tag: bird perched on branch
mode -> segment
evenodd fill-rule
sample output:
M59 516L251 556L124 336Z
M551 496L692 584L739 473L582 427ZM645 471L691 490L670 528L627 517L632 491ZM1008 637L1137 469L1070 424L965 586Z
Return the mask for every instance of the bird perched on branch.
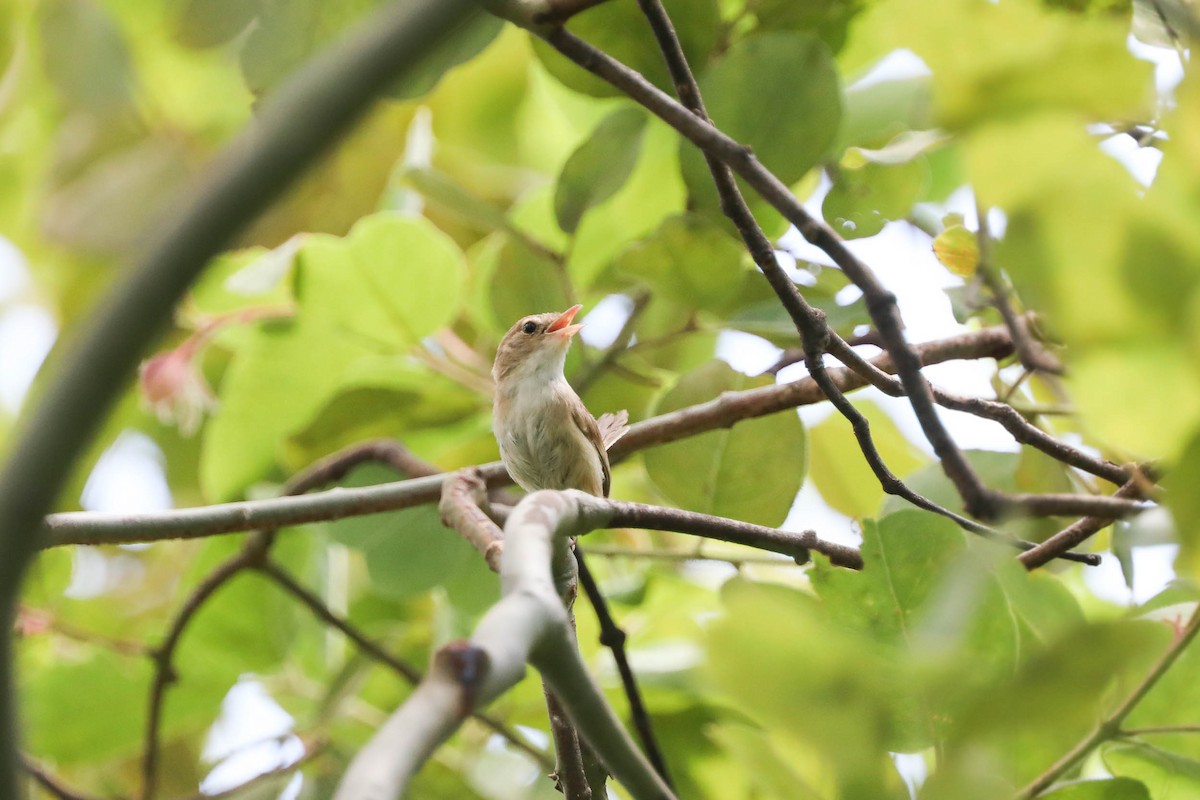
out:
M581 306L576 305L561 313L549 313L522 317L506 334L499 345L492 372L495 381L494 428L502 459L512 478L526 491L578 489L604 498L609 494L611 478L607 449L628 430L626 411L594 418L564 377L564 363L572 338L584 326L572 323Z

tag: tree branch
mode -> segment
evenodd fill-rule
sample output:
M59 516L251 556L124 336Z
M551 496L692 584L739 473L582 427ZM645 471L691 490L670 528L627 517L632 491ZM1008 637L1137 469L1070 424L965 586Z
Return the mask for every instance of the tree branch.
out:
M674 785L658 742L633 671L627 656L625 646L627 635L612 616L606 600L588 566L581 546L577 544L574 550L580 583L593 608L599 624L599 643L612 652L629 706L630 716L647 758L667 786L674 790Z
M983 485L938 418L930 389L921 372L920 360L905 339L895 296L883 287L868 266L851 253L842 240L825 224L809 215L788 188L756 160L751 151L663 93L639 74L560 27L534 31L567 58L605 80L669 124L707 155L723 162L756 189L758 193L800 231L807 240L827 253L865 296L867 308L886 347L896 361L897 372L924 433L940 459L943 468L963 499L967 512L982 519L993 519L998 511L992 492Z
M670 798L674 796L637 750L583 666L556 583L553 565L569 562L569 537L589 531L589 519L584 512L588 502L598 499L577 491L545 492L532 493L520 502L505 525L505 552L501 561L502 598L481 620L470 640L452 643L438 650L425 679L355 758L339 786L334 800L390 800L402 794L413 774L441 742L450 736L470 709L487 704L521 679L526 661L537 667L576 725L612 773L635 798Z
M434 48L448 31L468 19L475 4L465 0L419 0L386 6L329 51L308 63L268 100L252 126L223 150L189 204L172 219L154 226L159 232L136 271L115 283L114 291L90 318L9 454L0 481L0 626L6 633L0 637L0 796L17 796L15 709L12 692L10 623L23 570L39 546L39 524L61 489L65 474L132 373L145 344L168 324L176 302L200 270L340 134L350 126L382 90Z
M1177 635L1174 642L1155 664L1143 679L1110 714L1098 723L1094 730L1059 760L1017 793L1016 800L1028 800L1039 795L1084 759L1096 746L1120 733L1122 723L1171 667L1200 631L1200 606L1198 606L1185 626Z
M1078 520L1031 549L1024 552L1018 558L1025 567L1030 570L1043 566L1059 554L1075 547L1114 522L1113 517L1103 516L1089 516ZM1141 496L1141 483L1135 478L1118 489L1114 496L1126 498L1136 498Z

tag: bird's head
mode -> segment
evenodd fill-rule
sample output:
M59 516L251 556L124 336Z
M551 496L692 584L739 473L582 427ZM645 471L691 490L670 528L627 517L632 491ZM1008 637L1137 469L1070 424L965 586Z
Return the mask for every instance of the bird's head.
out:
M572 337L584 326L571 323L582 306L575 305L563 312L526 316L517 321L501 340L493 367L493 376L498 383L516 378L522 380L540 380L548 382L561 377L566 356Z

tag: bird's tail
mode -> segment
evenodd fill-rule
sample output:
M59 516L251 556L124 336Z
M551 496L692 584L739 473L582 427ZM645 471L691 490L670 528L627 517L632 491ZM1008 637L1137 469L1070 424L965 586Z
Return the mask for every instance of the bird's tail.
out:
M628 413L625 409L615 413L604 413L597 420L598 429L603 447L607 450L629 430L628 419Z

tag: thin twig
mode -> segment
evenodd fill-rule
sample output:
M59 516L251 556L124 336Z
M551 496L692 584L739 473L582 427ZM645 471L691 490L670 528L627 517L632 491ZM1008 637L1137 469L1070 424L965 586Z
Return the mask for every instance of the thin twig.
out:
M1149 726L1134 728L1124 728L1119 731L1118 735L1124 737L1132 737L1150 735L1191 734L1200 733L1200 724L1182 724L1178 725Z
M317 595L301 585L289 574L273 561L267 560L254 566L258 571L272 580L296 599L325 624L341 632L366 656L385 665L410 684L415 685L423 678L421 671L407 662L393 655L370 639L349 621L333 612ZM479 712L473 715L478 721L504 738L527 755L545 769L552 769L553 763L543 751L535 747L525 738L499 720L487 714Z
M648 305L651 298L650 291L640 291L633 296L633 307L613 342L604 350L600 357L586 368L581 370L574 376L571 383L577 394L583 395L596 379L600 377L627 348L633 337L635 327L641 315Z
M1018 558L1027 569L1032 570L1045 565L1059 553L1072 549L1114 522L1111 517L1088 516L1078 520L1031 549L1019 555ZM1136 498L1141 496L1141 486L1135 478L1118 489L1114 496L1126 498Z
M226 800L237 797L271 781L291 774L319 756L327 749L328 744L323 738L311 738L302 735L295 737L300 740L304 750L298 757L279 766L261 773L237 785L215 793L199 792L190 796L185 800Z
M31 757L22 753L19 757L21 766L42 789L60 800L98 800L93 797L74 790L64 784L60 778L54 775L43 765Z
M987 216L988 211L976 200L978 256L977 270L992 294L993 302L1010 331L1020 363L1031 373L1039 372L1059 375L1063 373L1062 363L1037 342L1029 333L1025 319L1016 313L1012 305L1009 290L991 262L992 242Z
M1120 734L1122 723L1152 689L1175 662L1200 630L1200 606L1198 606L1185 626L1177 635L1173 643L1130 694L1082 740L1065 755L1016 794L1015 800L1026 800L1038 796L1079 763L1101 743Z
M612 652L629 705L630 714L634 727L637 731L648 760L665 783L674 790L674 785L656 737L635 676L628 659L625 647L627 636L625 632L615 621L611 614L606 600L588 567L581 547L577 544L574 551L579 574L579 582L592 605L598 621L600 631L599 642Z
M268 537L253 535L239 552L222 563L202 580L190 594L176 615L162 643L152 651L155 667L154 677L151 685L141 769L140 800L151 800L155 797L159 748L159 732L163 704L168 686L178 678L173 665L174 653L188 625L209 598L235 576L262 560L269 542Z

